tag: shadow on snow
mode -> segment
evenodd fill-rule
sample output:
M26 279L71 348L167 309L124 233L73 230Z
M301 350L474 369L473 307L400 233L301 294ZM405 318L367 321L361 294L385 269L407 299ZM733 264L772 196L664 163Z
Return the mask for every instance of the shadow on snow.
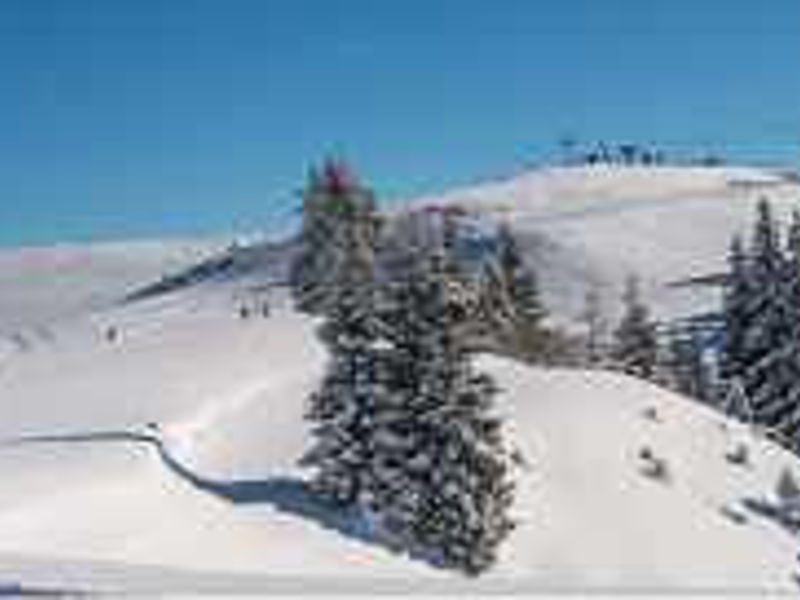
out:
M398 550L374 535L356 509L333 506L322 501L305 480L288 476L277 476L261 479L219 479L203 475L175 456L157 433L140 433L122 430L117 431L94 431L65 434L23 436L4 441L3 446L18 446L30 444L117 443L146 444L155 450L161 462L169 472L195 489L234 505L267 504L280 512L310 521L323 528L335 531L351 539L381 547L398 554ZM406 556L416 560L425 560L414 553Z

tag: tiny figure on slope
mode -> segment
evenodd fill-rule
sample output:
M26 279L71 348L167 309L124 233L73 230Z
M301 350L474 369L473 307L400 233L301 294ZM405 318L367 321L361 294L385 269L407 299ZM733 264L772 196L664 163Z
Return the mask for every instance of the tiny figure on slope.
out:
M643 417L648 420L655 422L660 422L660 418L657 410L655 406L650 406L645 409L642 413Z
M112 343L116 342L119 338L119 331L117 327L113 326L110 326L105 329L104 336L107 341Z
M671 479L667 462L664 458L657 457L647 445L639 451L639 457L642 463L638 469L642 474L654 480L666 483Z

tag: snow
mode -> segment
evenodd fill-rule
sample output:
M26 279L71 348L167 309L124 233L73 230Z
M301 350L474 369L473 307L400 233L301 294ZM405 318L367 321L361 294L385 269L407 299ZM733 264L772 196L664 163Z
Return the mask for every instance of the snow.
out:
M119 298L136 287L152 281L164 273L181 269L222 248L226 242L221 238L112 242L81 244L62 244L54 246L35 246L0 250L0 334L12 334L21 329L29 338L47 338L47 327L53 322L74 317L91 307L97 309Z
M275 294L271 318L237 318L238 282L221 282L129 304L95 303L94 289L109 299L126 288L94 259L81 272L69 309L54 322L58 301L26 315L25 327L46 320L51 334L24 349L10 343L0 349L0 585L20 583L32 588L144 593L220 593L301 590L374 591L707 591L740 592L795 591L797 537L778 523L747 508L745 500L773 501L784 469L800 480L799 460L754 432L695 402L630 377L602 372L539 369L484 355L479 364L495 376L501 388L497 409L507 416L511 437L530 464L520 470L514 513L521 523L506 542L496 568L474 582L382 548L353 518L321 509L307 495L296 462L309 442L304 402L322 374L326 355L314 335L316 322L293 311L284 293ZM591 273L611 277L652 259L652 292L664 310L673 306L663 282L712 269L723 259L729 232L746 224L752 216L752 185L767 186L785 210L797 190L756 170L596 169L534 171L517 179L447 196L445 200L507 207L515 225L546 238L576 265L581 253L591 259ZM16 254L17 276L34 272L13 303L0 303L0 323L11 322L26 293L42 294L47 281L37 282L29 255ZM163 273L171 260L128 244L125 264L145 264L130 281ZM653 459L663 460L667 476L659 479L644 474ZM745 464L726 459L741 443L748 448ZM103 334L112 325L120 331L114 342Z
M321 373L325 355L313 336L314 323L280 303L271 319L240 322L221 290L105 313L103 318L121 323L122 341L110 343L96 336L91 320L71 324L60 345L45 347L7 359L0 390L0 472L0 557L10 557L35 573L37 586L143 586L135 568L150 566L174 575L187 572L217 573L234 588L256 576L335 577L367 584L375 577L454 578L342 531L291 500L292 482L301 476L294 464L309 440L302 418L304 400ZM509 416L513 436L532 466L522 477L515 511L522 524L502 551L501 564L483 579L545 588L602 586L769 589L790 587L795 540L776 526L753 515L744 526L732 523L719 512L723 506L737 507L745 497L769 497L784 467L800 473L794 458L705 408L639 381L605 373L538 370L487 356L481 361L505 389L499 408ZM668 462L672 479L664 484L642 476L638 452L646 445ZM752 467L733 466L724 456L738 439L749 445ZM199 477L220 484L198 484L175 471L172 459ZM224 483L240 482L239 497L224 494ZM115 564L119 575L109 578L97 564ZM68 580L59 575L64 562L75 565ZM655 406L658 421L647 420L642 412ZM13 574L0 568L0 579L13 580ZM163 440L167 461L154 440Z
M669 284L722 271L731 236L737 232L749 234L759 197L769 197L778 216L785 219L800 200L800 186L776 173L747 167L649 167L602 165L589 167L548 167L526 172L508 179L448 192L440 196L414 200L413 206L442 206L456 204L499 221L508 221L515 232L527 234L529 250L538 256L545 299L549 305L573 318L580 312L587 287L596 285L607 299L618 303L626 276L633 273L641 276L645 294L661 318L680 316L713 306L718 300L716 290L673 288Z
M783 465L796 471L795 459L704 407L650 385L620 375L563 371L536 371L492 358L487 361L505 384L514 386L508 409L524 453L534 463L520 502L527 514L524 532L510 550L514 558L525 559L525 567L550 566L565 579L588 586L607 585L652 588L683 586L696 589L767 588L787 579L782 572L791 567L795 543L789 536L777 538L769 526L752 518L746 525L736 525L720 515L720 508L737 506L743 498L769 493ZM646 447L665 460L671 474L668 481L655 481L642 475L641 450ZM725 451L743 439L754 455L751 468L738 467L725 462ZM655 407L658 421L645 419L643 410ZM524 397L528 402L513 402Z

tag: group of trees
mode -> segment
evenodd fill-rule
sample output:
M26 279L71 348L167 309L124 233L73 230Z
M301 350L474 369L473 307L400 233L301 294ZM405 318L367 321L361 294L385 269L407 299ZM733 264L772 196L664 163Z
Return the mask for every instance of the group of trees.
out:
M663 151L632 143L623 143L613 144L602 141L598 142L588 149L579 146L577 142L570 138L563 138L560 143L567 164L583 164L587 165L604 164L643 165L660 165L666 163L666 157Z
M498 227L492 248L476 265L467 266L460 245L462 211L446 209L425 221L435 229L419 235L414 244L391 239L371 191L359 183L342 164L329 161L321 172L312 171L304 196L304 220L289 278L297 308L322 317L318 335L329 352L329 364L319 387L310 398L307 414L314 441L300 462L313 472L312 487L335 506L355 508L375 535L391 547L473 575L487 570L514 524L511 515L514 461L493 408L498 389L492 378L474 368L471 356L478 350L494 350L541 363L559 333L544 326L545 317L535 273L526 262L520 242L508 226ZM800 432L800 213L795 213L785 235L778 227L768 200L762 198L751 237L746 242L738 235L731 242L722 316L723 343L713 378L705 357L704 341L691 329L663 330L651 316L633 276L624 290L622 315L614 328L606 328L597 293L590 293L586 309L585 361L676 388L701 400L722 402L741 419L760 425L784 444L797 451ZM731 393L740 397L729 403Z
M721 329L696 325L658 324L652 319L639 291L636 278L630 278L623 296L622 315L607 345L598 341L601 316L594 295L587 303L587 326L586 345L590 363L612 368L674 389L702 401L713 403L742 420L761 427L772 437L794 451L800 450L800 212L795 212L785 232L779 226L769 201L761 198L751 236L746 240L737 235L732 239L728 259L729 267L724 289ZM714 361L709 355L715 331L720 331L722 343Z
M718 166L724 164L724 159L719 155L712 153L706 153L691 157L670 157L662 150L645 145L630 142L614 143L599 141L588 147L582 146L573 138L567 137L560 140L560 145L564 161L569 165L596 165L605 164L653 166L682 163L703 166Z
M311 396L307 413L314 441L300 462L313 472L311 486L333 505L355 509L375 535L391 547L470 574L479 574L493 563L501 543L514 526L510 513L513 496L513 460L492 405L499 390L490 376L476 370L471 357L477 351L496 351L534 362L545 362L555 347L567 363L574 339L547 327L536 278L518 239L507 225L499 226L490 249L476 264L462 258L463 211L447 208L423 214L425 229L398 241L398 231L383 221L372 194L341 163L329 162L321 172L312 171L304 196L304 220L289 278L297 308L322 317L318 335L329 352L329 364L319 387ZM736 380L753 401L757 420L791 437L798 432L800 392L800 292L800 218L795 218L786 244L781 246L768 203L759 204L759 218L751 246L746 250L737 238L731 250L731 270L725 302L726 340L722 372L728 381ZM630 277L624 290L621 315L615 327L607 327L596 292L588 298L582 363L609 367L708 400L712 388L701 342L695 335L664 336L643 300L637 277Z
M329 351L329 364L319 389L311 396L307 416L312 427L313 443L300 462L313 472L312 487L334 505L356 509L374 535L392 547L474 576L494 563L499 546L514 526L509 512L513 498L512 463L500 419L493 414L493 397L499 392L492 378L474 368L465 327L476 310L475 291L452 252L452 235L443 235L440 243L429 249L409 248L403 257L393 256L390 270L381 256L382 228L372 194L356 182L343 165L330 161L320 174L312 174L304 199L304 222L290 279L298 308L324 316L318 335Z
M800 430L800 213L795 213L785 235L781 233L768 200L761 198L751 239L747 245L739 235L732 240L729 255L729 273L725 289L723 312L724 345L721 354L720 375L729 392L741 394L743 400L732 404L741 413L736 416L762 426L785 445L797 450Z
M641 294L639 279L635 276L629 276L622 295L622 309L620 318L611 331L610 340L604 344L604 338L609 328L603 317L597 294L594 290L587 296L587 305L583 320L586 326L584 338L584 364L609 368L664 386L705 402L711 402L714 397L714 382L705 351L705 341L697 330L691 325L676 326L657 322L653 317Z

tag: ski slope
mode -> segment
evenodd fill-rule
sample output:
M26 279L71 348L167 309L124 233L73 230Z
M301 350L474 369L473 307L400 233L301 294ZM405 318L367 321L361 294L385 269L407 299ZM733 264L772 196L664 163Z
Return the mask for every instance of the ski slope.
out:
M494 571L473 583L390 552L365 536L352 520L317 507L305 491L295 462L307 442L302 405L324 367L324 353L313 335L314 324L279 300L272 318L242 321L235 316L229 290L221 286L113 310L65 325L54 344L5 358L0 386L0 582L26 575L29 584L45 588L148 592L165 591L264 590L301 581L338 581L347 589L377 589L410 579L423 589L462 584L469 589L551 589L792 590L796 540L778 525L745 509L744 498L770 498L782 468L800 475L800 466L790 455L703 407L634 379L603 373L538 370L488 356L480 360L505 389L498 408L508 417L512 438L530 462L522 472L515 512L520 522ZM640 451L645 445L669 463L669 481L656 481L643 475ZM740 440L750 449L750 465L731 465L724 456ZM112 343L96 334L99 321L120 327L120 339ZM744 514L745 523L736 523L722 513L725 508ZM648 407L657 410L656 421L644 415Z
M724 271L727 248L734 233L749 235L759 197L769 198L779 218L786 219L793 209L800 207L800 185L778 172L748 167L649 167L602 165L589 167L548 167L525 172L514 177L415 200L413 207L457 205L499 222L507 222L522 239L540 271L546 301L560 314L571 319L580 314L587 289L595 287L610 307L618 303L625 278L632 273L640 276L645 294L660 318L678 317L713 308L718 303L718 289L673 287L675 283Z
M293 311L284 292L273 291L271 318L238 318L245 280L220 280L127 304L112 301L171 270L189 266L208 246L148 247L125 244L115 260L95 258L50 268L61 280L40 276L28 251L8 254L3 286L17 276L16 300L0 302L0 324L17 324L17 309L27 306L25 332L45 322L48 330L25 347L6 341L0 352L0 587L21 584L28 589L122 593L266 593L272 591L380 591L711 592L796 592L797 536L756 506L777 506L776 485L785 471L800 481L800 465L795 457L708 408L635 379L603 372L537 369L486 355L479 360L503 388L497 409L506 416L511 439L528 461L520 471L515 513L520 524L504 546L497 567L475 582L391 552L370 538L355 518L321 508L308 493L295 462L308 443L303 403L322 375L326 355L314 336L315 322ZM570 304L575 289L597 279L613 289L628 270L649 265L649 290L662 312L681 310L666 282L718 268L731 232L748 224L758 195L767 189L783 214L792 208L797 188L771 174L751 169L549 169L419 202L463 203L510 221L544 252L547 293ZM748 460L740 464L727 457L744 446ZM664 465L664 477L647 476L655 460ZM692 311L713 299L691 297ZM69 298L70 311L60 312L58 297ZM41 251L51 260L64 250Z
M64 244L48 247L5 248L0 251L0 334L8 335L26 329L39 329L30 333L35 336L52 323L79 315L89 309L99 309L117 300L133 289L157 279L164 273L182 269L223 248L227 242L224 238L110 242L83 244Z

